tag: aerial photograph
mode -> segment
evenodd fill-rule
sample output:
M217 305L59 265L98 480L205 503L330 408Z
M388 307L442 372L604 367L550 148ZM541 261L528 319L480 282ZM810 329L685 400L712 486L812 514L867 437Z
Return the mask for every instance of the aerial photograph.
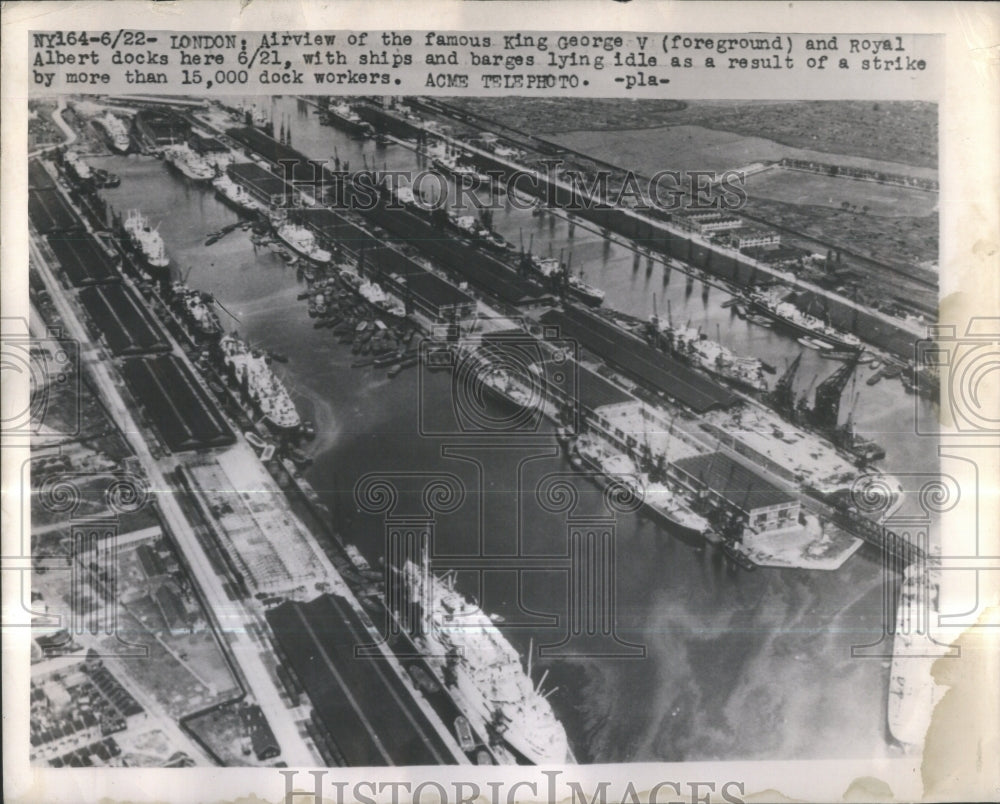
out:
M29 314L23 335L31 381L30 456L30 761L43 767L290 767L500 765L895 758L919 755L937 693L928 656L912 649L914 608L936 604L935 525L898 532L885 524L914 470L938 466L937 439L914 436L919 421L935 419L941 377L916 348L938 316L938 105L911 101L704 101L501 97L90 95L28 97Z

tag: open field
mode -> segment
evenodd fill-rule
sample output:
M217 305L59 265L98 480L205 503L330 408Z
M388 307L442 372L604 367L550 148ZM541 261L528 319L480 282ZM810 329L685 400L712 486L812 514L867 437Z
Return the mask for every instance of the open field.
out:
M751 198L762 198L789 203L843 209L846 202L848 209L859 209L865 214L888 217L924 217L933 213L938 203L938 194L918 189L809 172L776 167L747 177L745 186Z
M938 258L939 226L936 213L923 216L885 216L857 211L845 211L822 206L751 197L744 209L747 213L789 228L806 235L872 258L885 264L912 267ZM928 281L933 281L933 274L927 273ZM903 293L903 288L896 288L896 293Z
M478 98L448 98L451 103L506 124L543 136L561 132L622 130L680 125L690 125L766 139L788 146L830 154L862 157L926 168L937 168L937 105L924 102L814 101L783 102L703 101L683 103L665 100L578 99L574 98L526 100L518 97Z
M809 161L832 162L839 164L933 179L937 177L936 170L925 167L916 167L862 156L825 153L815 149L794 147L760 136L716 130L696 125L673 125L657 128L616 130L613 137L605 131L574 131L553 135L547 138L559 144L644 175L651 175L661 170L706 170L721 171L741 168L755 162L779 160L784 157Z

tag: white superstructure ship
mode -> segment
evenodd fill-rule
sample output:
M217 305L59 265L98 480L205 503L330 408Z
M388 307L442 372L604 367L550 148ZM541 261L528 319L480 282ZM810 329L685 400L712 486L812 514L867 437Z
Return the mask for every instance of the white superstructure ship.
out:
M278 237L300 255L315 262L325 264L330 262L332 258L331 253L319 247L312 232L303 226L286 221L277 228L276 232Z
M690 509L683 493L659 481L652 481L648 474L640 472L631 458L624 454L613 451L610 446L592 435L582 435L575 443L576 451L584 462L604 475L624 484L655 514L663 518L672 526L680 527L690 535L704 535L712 530L710 522L704 517Z
M170 261L162 238L158 231L150 226L148 219L139 210L130 210L123 224L125 232L135 246L141 253L148 266L157 269L164 269L168 267Z
M121 119L114 115L112 112L108 111L101 117L96 120L104 130L112 147L119 152L124 153L130 149L131 144L131 140L128 129Z
M163 149L164 159L185 176L194 181L209 181L215 177L215 168L186 144L176 144L168 146Z
M861 348L861 340L852 334L842 332L812 315L801 311L792 302L784 300L788 291L780 287L774 287L766 290L753 292L749 297L752 308L776 320L807 340L815 342L818 348L834 348L848 350L856 350Z
M85 182L93 178L93 172L90 166L80 154L73 150L68 150L64 156L64 161L66 166L78 181Z
M650 317L650 322L672 341L672 348L680 355L708 372L753 390L764 391L767 387L762 363L758 358L738 356L721 344L708 338L698 329L690 327L673 327L667 322L659 320L655 315Z
M269 367L265 354L251 348L235 334L226 334L219 342L224 362L234 379L241 387L245 387L248 395L261 414L273 425L282 431L297 428L301 423L301 418L285 386Z
M226 173L214 178L212 184L217 194L227 203L241 211L252 214L266 211L266 206L252 196L246 188L235 182Z
M376 283L363 279L357 287L357 292L369 303L390 314L400 318L405 317L406 311L403 304L389 295Z
M948 689L936 683L932 673L932 667L937 657L929 649L930 645L926 630L937 618L939 585L935 573L922 566L912 564L905 569L896 615L887 706L887 719L891 735L909 751L918 751L923 746L935 707Z
M489 736L499 761L513 763L521 759L540 765L575 763L564 728L557 718L548 700L523 667L520 655L479 606L454 588L454 575L438 578L426 567L408 560L400 571L408 599L420 609L421 632L413 640L441 682L449 691L476 731Z

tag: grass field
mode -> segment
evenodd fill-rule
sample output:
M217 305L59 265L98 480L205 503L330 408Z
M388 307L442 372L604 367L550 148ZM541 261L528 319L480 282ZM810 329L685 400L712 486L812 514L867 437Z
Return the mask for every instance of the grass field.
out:
M774 102L716 101L679 102L662 100L582 99L577 98L527 99L517 97L487 98L449 98L455 105L526 131L543 136L566 132L624 130L688 125L770 140L794 148L814 150L821 153L860 157L932 169L938 165L937 142L937 104L922 102L818 101Z
M939 225L936 213L922 216L910 215L883 216L870 213L852 212L818 205L778 201L752 196L745 207L748 213L780 224L803 234L856 252L890 265L911 266L938 259ZM902 288L896 288L897 292L903 293Z
M938 194L916 189L803 171L774 168L748 177L745 186L751 197L791 203L842 209L844 203L867 214L888 217L924 217L934 212L938 201Z
M860 156L834 155L813 149L798 148L762 137L712 129L694 125L674 125L655 128L617 130L612 137L605 131L575 131L549 136L550 140L599 159L648 176L665 169L722 171L741 168L758 161L775 161L785 157L804 160L834 162L839 164L936 179L936 169L915 167Z

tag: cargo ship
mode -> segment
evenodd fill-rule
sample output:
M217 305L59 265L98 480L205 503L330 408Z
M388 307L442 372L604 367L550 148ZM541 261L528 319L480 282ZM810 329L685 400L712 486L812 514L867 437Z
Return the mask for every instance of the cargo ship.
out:
M109 143L114 150L123 154L128 152L131 147L131 138L128 129L121 119L114 115L112 112L108 111L101 117L96 120L106 134Z
M440 172L466 187L473 189L490 186L491 180L489 176L476 170L473 166L461 161L457 155L449 154L447 149L440 147L428 149L427 154L431 159L431 165Z
M596 437L584 435L578 438L573 445L573 452L590 468L624 485L643 502L649 512L673 529L678 529L688 537L700 537L712 533L711 523L703 516L690 509L682 493L661 482L651 480L647 474L641 473L629 456L606 449Z
M287 221L278 226L276 232L277 236L299 255L320 264L327 264L331 262L332 256L330 252L319 247L312 232L300 225Z
M163 150L163 155L166 162L183 175L193 181L200 182L211 181L216 175L215 168L185 144L166 146Z
M157 230L151 227L147 218L139 210L130 210L123 224L124 231L131 244L140 254L146 268L156 277L165 276L170 263L162 237Z
M223 330L220 320L211 305L215 301L210 295L193 289L182 282L175 282L171 287L171 303L174 308L191 327L199 339L210 340L218 339L222 334Z
M831 348L846 351L856 351L862 348L861 341L852 334L842 332L810 314L800 311L794 304L787 300L787 290L778 287L751 292L748 297L750 310L770 318L806 341L805 345L811 346L815 343L815 348Z
M254 414L263 416L268 423L280 432L296 431L301 425L301 418L286 388L270 367L265 353L252 348L235 334L222 335L219 345L222 360L230 377L243 390L253 407Z
M396 571L401 578L403 597L421 626L412 639L434 674L478 733L488 735L495 758L504 764L562 765L576 763L565 732L541 687L544 677L536 684L531 677L529 656L527 669L523 665L520 655L476 602L456 590L454 572L439 577L431 571L425 557L421 565L408 561Z
M570 274L567 278L568 290L570 295L587 305L593 307L597 307L604 303L605 296L605 292L599 288L584 281L582 270L578 275Z
M570 272L569 267L560 260L552 257L542 258L531 255L529 265L534 271L550 282L555 281L563 283L568 294L572 297L591 307L599 307L605 299L605 291L590 284L584 280L582 270L578 275Z
M905 568L896 613L887 707L887 719L890 732L906 751L919 752L931 723L933 710L948 688L936 684L931 668L937 658L929 648L929 638L924 629L937 618L939 585L936 575L925 566L911 564Z
M382 311L399 318L405 318L406 310L402 303L388 295L378 284L366 279L361 281L357 288L357 292L368 302Z
M330 103L326 108L322 114L321 122L325 125L329 125L339 128L354 137L369 137L374 135L374 129L371 124L363 120L347 102Z
M94 182L94 174L90 166L83 158L80 154L73 150L65 151L63 159L65 167L71 178L76 182L80 184L85 184Z
M226 204L240 212L253 216L267 211L265 205L256 199L241 185L235 182L225 173L213 179L212 184L218 197L223 200Z
M688 326L675 328L667 321L660 320L655 314L649 320L656 344L671 354L713 375L744 389L763 392L767 387L763 365L758 358L738 356L719 343L709 339L698 329Z

